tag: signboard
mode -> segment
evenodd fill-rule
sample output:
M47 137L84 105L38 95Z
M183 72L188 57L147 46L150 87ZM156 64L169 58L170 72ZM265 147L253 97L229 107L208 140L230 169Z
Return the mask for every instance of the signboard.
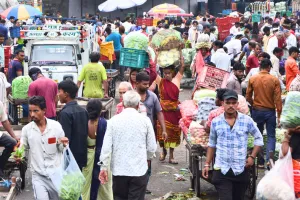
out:
M21 31L24 33L24 37L23 35L22 38L27 39L36 39L59 38L70 39L75 38L73 39L80 38L80 35L81 37L80 31L52 31L45 30L41 31Z
M202 69L200 74L198 75L197 82L197 86L199 86L210 89L226 88L227 81L229 77L230 73L226 71L207 65L205 65Z

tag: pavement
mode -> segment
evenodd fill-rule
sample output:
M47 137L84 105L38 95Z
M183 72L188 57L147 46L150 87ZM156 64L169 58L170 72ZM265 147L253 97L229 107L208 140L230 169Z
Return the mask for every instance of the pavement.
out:
M185 175L186 181L176 181L174 174L179 174L181 169L186 169L188 166L188 153L185 147L185 142L183 141L179 147L175 149L175 158L177 162L178 160L179 165L168 164L168 155L166 158L166 162L159 162L160 149L157 150L156 157L152 162L152 174L149 182L148 189L153 193L145 196L145 200L150 200L155 199L161 197L171 191L174 192L191 192L190 187L189 174ZM217 200L218 196L214 186L201 179L200 181L201 185L201 200ZM16 198L16 200L33 200L33 193L32 189L30 168L28 168L26 176L26 188ZM191 89L183 89L180 94L180 99L181 101L192 98L191 97L192 92ZM115 105L112 112L115 113ZM118 97L117 99L115 103L118 103Z

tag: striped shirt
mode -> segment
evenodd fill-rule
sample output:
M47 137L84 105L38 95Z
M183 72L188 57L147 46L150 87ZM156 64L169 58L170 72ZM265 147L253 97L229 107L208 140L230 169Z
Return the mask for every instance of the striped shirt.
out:
M252 119L248 116L241 113L238 113L236 121L232 129L226 120L224 114L222 114L214 119L213 119L211 127L209 141L208 146L216 149L216 156L214 168L216 169L220 169L224 176L231 168L236 176L240 174L244 171L245 163L246 165L247 151L248 135L251 134L254 138L254 146L263 146L263 139L261 134L259 130Z

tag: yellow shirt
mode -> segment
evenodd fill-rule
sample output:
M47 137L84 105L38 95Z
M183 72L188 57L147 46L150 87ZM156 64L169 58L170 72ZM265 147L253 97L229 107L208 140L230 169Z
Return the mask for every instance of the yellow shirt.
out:
M80 74L79 81L85 81L84 89L83 93L84 97L91 98L103 98L103 95L102 82L108 79L107 78L106 70L102 64L94 63L90 63L86 65L85 65L82 70Z

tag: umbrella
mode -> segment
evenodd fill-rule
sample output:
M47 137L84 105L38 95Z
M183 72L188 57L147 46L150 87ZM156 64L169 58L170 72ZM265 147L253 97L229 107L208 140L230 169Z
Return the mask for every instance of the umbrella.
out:
M99 5L98 8L101 12L110 12L114 11L118 9L126 9L137 6L144 4L147 0L107 0L107 1Z
M34 16L38 16L42 15L42 12L41 12L37 9L33 7L28 5L21 4L19 5L13 6L7 9L0 14L0 15L9 19L12 16L16 18L17 19L24 20Z
M150 15L168 15L185 16L193 16L193 14L188 14L182 9L176 5L172 4L170 4L164 3L166 4L161 4L154 7L147 13Z

